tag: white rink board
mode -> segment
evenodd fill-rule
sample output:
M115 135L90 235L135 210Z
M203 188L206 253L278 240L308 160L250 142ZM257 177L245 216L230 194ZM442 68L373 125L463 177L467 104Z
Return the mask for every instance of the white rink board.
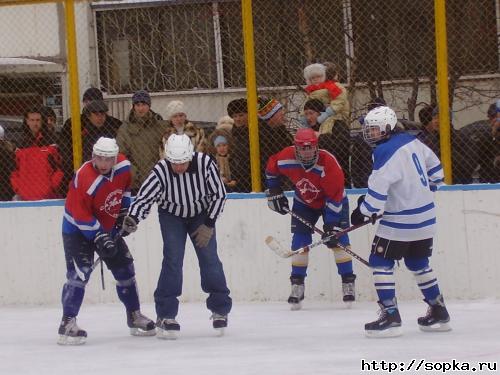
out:
M437 273L442 291L447 299L468 299L500 297L500 204L500 189L495 190L441 191L436 194L438 229L431 264ZM25 203L0 203L0 226L2 230L0 286L0 305L37 304L50 305L59 304L61 288L66 278L61 236L62 201ZM262 194L252 194L253 199L229 199L222 216L217 223L219 250L232 296L235 301L282 301L288 297L290 261L278 257L265 246L264 240L267 235L273 235L283 244L290 244L290 216L281 216L270 211ZM162 243L156 212L154 208L149 218L140 224L138 232L126 238L135 260L136 271L141 300L152 303L162 258ZM333 256L326 247L318 247L311 251L306 288L306 297L311 300L338 301L340 297L340 278L337 274ZM194 251L188 240L184 265L183 301L203 301L206 297L201 290L198 265ZM94 272L85 297L85 303L118 302L110 272L105 270L106 290L102 292L99 272ZM375 300L376 296L369 269L355 260L358 300ZM420 294L410 273L402 263L397 273L399 299L421 299ZM352 249L367 260L375 227L371 225L351 233ZM349 197L352 211L358 196L352 193Z

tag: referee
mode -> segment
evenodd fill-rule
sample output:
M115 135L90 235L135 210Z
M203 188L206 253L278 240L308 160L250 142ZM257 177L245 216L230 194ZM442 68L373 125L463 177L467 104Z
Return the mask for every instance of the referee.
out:
M175 339L180 326L175 319L178 313L179 297L182 292L182 270L186 239L188 234L193 244L199 261L202 290L209 294L206 303L208 309L212 312L213 326L222 335L227 323L227 316L231 309L232 304L222 265L217 254L215 223L224 206L226 192L214 159L203 153L193 152L193 146L189 136L173 134L168 139L165 145L166 158L158 162L142 185L124 220L123 229L126 234L134 232L139 222L147 217L154 202L158 202L160 227L163 240L163 260L157 288L154 294L157 317L157 338Z

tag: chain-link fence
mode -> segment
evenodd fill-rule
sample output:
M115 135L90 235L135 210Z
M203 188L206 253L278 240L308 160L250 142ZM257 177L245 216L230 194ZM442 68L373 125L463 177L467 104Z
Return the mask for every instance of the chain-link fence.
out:
M115 0L111 1L77 1L75 9L81 114L82 160L90 160L93 143L101 136L116 137L121 149L134 165L135 191L161 154L163 139L173 132L184 132L191 137L197 150L213 153L217 157L229 191L251 191L249 141L241 1L174 0L150 1ZM436 59L434 0L386 0L253 0L254 47L258 93L260 168L264 170L268 157L292 142L292 137L298 127L313 127L320 135L320 146L335 154L346 173L346 187L365 187L371 168L371 150L359 136L360 123L369 108L384 103L396 110L402 127L416 134L436 152L440 153L437 108ZM69 99L70 85L66 41L65 0L44 3L19 1L19 5L0 6L0 33L2 40L0 55L0 124L4 130L1 151L0 183L2 200L20 199L25 200L64 197L73 171L73 138ZM447 2L446 14L447 20L450 104L453 127L451 145L454 183L500 182L500 145L495 133L497 110L493 104L500 95L499 57L499 0L453 0Z

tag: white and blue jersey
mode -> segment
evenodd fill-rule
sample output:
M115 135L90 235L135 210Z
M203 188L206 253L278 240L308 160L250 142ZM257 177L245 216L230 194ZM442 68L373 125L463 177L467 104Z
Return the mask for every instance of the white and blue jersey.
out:
M436 220L433 192L439 185L443 184L443 171L440 161L433 151L414 136L406 133L400 133L394 135L387 141L377 146L373 154L373 170L368 181L368 192L360 208L363 215L370 216L383 214L376 232L377 236L391 240L404 241L415 241L434 237Z

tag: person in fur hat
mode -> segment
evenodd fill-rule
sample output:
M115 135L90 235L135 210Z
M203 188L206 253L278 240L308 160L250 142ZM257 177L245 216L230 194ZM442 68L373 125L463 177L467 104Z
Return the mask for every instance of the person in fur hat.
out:
M226 115L225 115L218 120L217 124L216 129L219 129L224 130L228 132L231 132L235 122L230 116Z
M321 124L331 117L335 120L349 121L349 104L347 96L347 90L338 81L338 73L333 63L328 62L323 64L316 63L308 65L304 69L304 75L307 85L305 88L307 95L307 100L312 99L319 99L325 104L326 109L317 120ZM333 126L333 121L331 125Z
M167 118L171 127L175 128L177 134L179 135L186 134L191 140L194 146L195 152L205 152L206 148L206 138L204 130L195 126L192 122L188 121L184 104L182 101L174 100L169 103L166 108Z

